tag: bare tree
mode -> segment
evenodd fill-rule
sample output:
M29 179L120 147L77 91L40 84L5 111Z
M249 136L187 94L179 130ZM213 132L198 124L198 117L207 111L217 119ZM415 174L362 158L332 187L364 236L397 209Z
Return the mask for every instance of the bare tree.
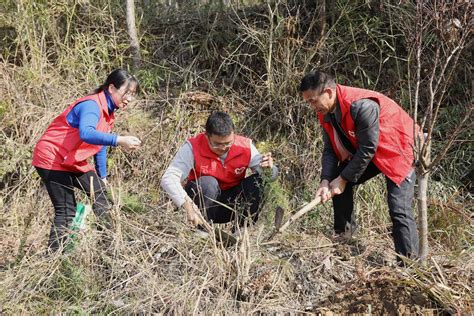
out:
M445 138L442 149L436 152L432 149L433 134L441 108L447 101L447 97L455 73L461 70L460 64L462 53L470 43L473 28L472 1L431 1L417 0L413 23L404 23L403 29L411 50L409 56L410 85L410 101L413 117L417 118L424 135L420 137L415 137L414 151L417 162L418 194L418 207L420 238L420 257L423 261L428 256L428 202L427 197L430 174L445 156L459 135L463 130L472 126L470 119L473 108L471 97L465 97L466 104L449 104L449 108L462 107L459 112L465 112L458 120L458 124ZM471 87L465 87L465 92L467 96L471 93ZM416 126L414 126L415 135L419 135Z
M140 63L141 59L139 43L137 33L135 18L135 5L134 0L126 0L126 17L128 33L130 37L130 46L132 53L133 63L133 67L136 69L140 67Z

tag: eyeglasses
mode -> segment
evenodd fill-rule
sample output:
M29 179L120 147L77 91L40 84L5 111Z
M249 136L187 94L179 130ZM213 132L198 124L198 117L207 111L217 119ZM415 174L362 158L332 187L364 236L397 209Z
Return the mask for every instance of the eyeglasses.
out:
M213 143L208 137L208 142L211 148L220 149L225 149L229 148L234 144L234 140L230 141L232 142L224 143Z
M130 101L131 101L135 100L136 96L136 93L129 90L122 95L122 99L125 98Z

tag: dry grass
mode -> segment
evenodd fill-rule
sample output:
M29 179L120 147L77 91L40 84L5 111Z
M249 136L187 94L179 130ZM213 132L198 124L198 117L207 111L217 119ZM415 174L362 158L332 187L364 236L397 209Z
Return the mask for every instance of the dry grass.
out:
M94 11L82 1L72 1L77 11L64 10L33 27L26 24L34 7L16 16L20 26L37 32L19 42L18 56L11 56L0 65L1 85L1 163L0 264L0 305L3 314L76 313L131 314L144 313L203 314L232 314L306 312L411 313L466 312L473 311L473 239L472 196L462 192L455 178L447 178L432 185L432 256L426 265L402 269L395 266L383 177L376 178L357 191L357 207L361 231L356 240L347 244L333 244L331 240L331 206L321 206L270 243L266 239L272 232L274 206L281 205L289 212L310 199L318 183L321 139L315 116L299 101L295 86L300 75L311 62L338 66L337 59L329 60L329 52L350 64L350 42L336 25L325 39L317 39L317 16L309 14L312 8L301 8L298 17L296 3L269 7L263 6L219 15L212 11L169 13L168 20L145 16L143 27L145 48L152 53L144 54L147 66L139 72L144 92L139 102L118 114L116 132L136 134L144 143L140 151L129 154L114 148L109 157L111 196L114 202L113 217L117 225L113 231L89 229L73 252L63 256L47 254L45 250L53 211L47 194L30 164L33 145L51 120L71 101L96 85L107 71L127 59L124 32L113 10L97 1L89 5L102 9ZM186 226L183 212L174 209L159 187L160 177L179 146L186 138L200 131L209 112L217 108L226 110L234 116L241 131L255 139L259 147L272 151L281 169L281 178L269 188L260 222L234 247L224 248L212 238L202 239ZM351 8L342 5L341 23L351 22L356 36L362 36ZM369 57L360 52L358 62L370 78L384 77L382 72L372 76ZM269 10L277 15L271 49L267 25ZM58 21L69 21L70 33L65 38ZM55 6L43 6L53 14L67 3L61 1ZM85 29L78 18L97 19ZM109 248L100 242L102 233L112 240ZM228 29L236 32L231 41L223 37ZM453 162L469 151L461 146ZM104 26L114 20L113 37ZM89 47L99 47L105 56L98 53ZM356 74L360 81L366 80L361 72ZM272 69L271 79L262 75ZM311 24L314 32L302 31ZM389 91L391 80L382 88ZM340 72L348 76L344 66Z

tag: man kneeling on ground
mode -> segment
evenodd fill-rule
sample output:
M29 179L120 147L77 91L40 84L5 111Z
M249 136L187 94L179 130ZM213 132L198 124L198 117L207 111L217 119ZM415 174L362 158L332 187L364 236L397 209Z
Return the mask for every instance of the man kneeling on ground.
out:
M181 207L186 210L188 223L195 227L202 224L202 211L209 222L224 223L235 221L234 230L238 230L247 223L254 223L258 220L260 202L262 198L262 167L271 169L271 180L276 179L279 170L274 165L271 153L260 154L250 139L234 133L235 127L230 116L222 112L214 112L208 118L206 123L205 132L189 139L181 146L162 178L161 185L177 207ZM248 168L254 173L246 178L246 172ZM234 209L238 202L242 202L239 207Z

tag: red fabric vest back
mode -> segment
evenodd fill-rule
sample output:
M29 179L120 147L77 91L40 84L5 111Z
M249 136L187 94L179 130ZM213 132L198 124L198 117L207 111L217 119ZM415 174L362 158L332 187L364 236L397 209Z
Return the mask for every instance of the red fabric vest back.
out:
M355 133L355 125L350 113L350 107L353 102L362 99L370 99L379 104L380 108L379 125L380 123L379 138L379 143L374 157L372 161L382 173L398 185L408 176L413 167L414 159L413 149L414 143L414 121L400 106L391 99L380 93L374 91L338 85L336 86L336 94L342 115L341 126L347 137L356 150L359 146ZM324 115L318 114L320 122L328 134L332 144L333 149L340 160L340 155L336 147L334 137L334 131L329 122L324 122Z
M36 145L33 154L32 165L43 169L65 171L77 173L82 173L94 170L94 167L86 161L101 149L102 145L94 145L83 142L80 138L79 129L70 126L67 120L68 113L79 103L88 100L95 101L99 106L100 117L96 128L98 131L107 133L112 130L114 119L114 114L109 116L106 97L103 91L100 93L86 96L75 101L52 122L49 126Z
M239 184L245 177L251 158L250 139L235 134L235 140L228 153L223 165L218 155L213 152L210 147L205 133L201 133L195 137L188 139L192 146L195 163L195 168L190 173L188 177L188 181L192 181L202 176L211 176L217 179L221 190L227 190Z

